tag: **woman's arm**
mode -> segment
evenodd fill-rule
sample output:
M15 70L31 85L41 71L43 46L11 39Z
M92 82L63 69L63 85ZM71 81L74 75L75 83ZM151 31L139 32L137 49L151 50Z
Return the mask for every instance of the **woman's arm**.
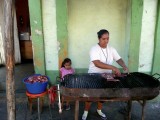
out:
M128 68L125 64L123 60L120 58L120 59L116 61L123 69L124 71L129 72Z
M120 75L121 74L118 68L114 66L106 64L103 63L98 60L93 60L95 61L92 61L96 67L103 69L109 69L115 72L115 74Z

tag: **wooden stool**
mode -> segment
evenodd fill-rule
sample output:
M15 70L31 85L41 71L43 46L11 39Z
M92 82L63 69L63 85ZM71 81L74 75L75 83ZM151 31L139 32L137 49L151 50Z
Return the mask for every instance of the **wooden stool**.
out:
M32 101L33 99L37 99L37 104L38 108L37 106L38 114L38 120L40 120L40 111L42 111L42 108L44 100L44 96L47 95L48 95L48 90L47 90L44 92L39 94L35 94L29 93L30 92L26 91L26 96L27 94L29 105L30 111L32 114ZM49 104L49 108L50 110L50 106ZM41 99L41 103L40 101Z

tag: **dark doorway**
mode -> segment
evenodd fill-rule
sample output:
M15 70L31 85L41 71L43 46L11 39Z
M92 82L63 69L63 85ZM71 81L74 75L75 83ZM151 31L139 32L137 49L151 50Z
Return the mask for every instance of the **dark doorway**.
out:
M31 37L30 22L29 13L28 0L16 0L15 4L16 6L16 10L17 22L18 34L19 36L20 50L22 63L31 62L33 62L33 58L32 45Z

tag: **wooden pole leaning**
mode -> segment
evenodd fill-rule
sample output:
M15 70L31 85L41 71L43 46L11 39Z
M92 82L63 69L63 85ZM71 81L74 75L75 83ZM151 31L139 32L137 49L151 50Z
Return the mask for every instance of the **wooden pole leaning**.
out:
M13 12L14 6L14 0L4 0L4 32L5 49L5 53L6 67L6 89L7 105L7 114L8 120L15 120L16 116L15 107L15 88L14 71L14 67L15 63L14 56L14 39L13 34L14 34L13 30L14 16L14 10Z

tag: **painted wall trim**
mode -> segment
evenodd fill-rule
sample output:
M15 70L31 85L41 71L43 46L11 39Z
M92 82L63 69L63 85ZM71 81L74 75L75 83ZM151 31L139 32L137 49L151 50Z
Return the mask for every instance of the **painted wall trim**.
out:
M141 33L142 21L143 5L143 0L131 0L131 29L130 40L129 55L129 61L128 59L129 68L130 72L137 71L138 71L139 61L139 53L140 47Z
M41 0L30 0L28 1L29 3L29 7L30 21L31 29L32 43L33 53L34 65L35 73L45 74L45 61L44 44L43 32L42 13Z
M67 27L68 23L67 20L68 22L67 6L67 0L56 0L56 13L57 29L57 40L59 43L59 69L64 58L66 58L68 55L68 32Z
M159 35L160 31L160 1L158 0L157 11L157 19L156 26L155 37L154 48L153 63L152 70L152 74L157 73L159 73L160 75L160 63L159 65L160 59L160 33Z

